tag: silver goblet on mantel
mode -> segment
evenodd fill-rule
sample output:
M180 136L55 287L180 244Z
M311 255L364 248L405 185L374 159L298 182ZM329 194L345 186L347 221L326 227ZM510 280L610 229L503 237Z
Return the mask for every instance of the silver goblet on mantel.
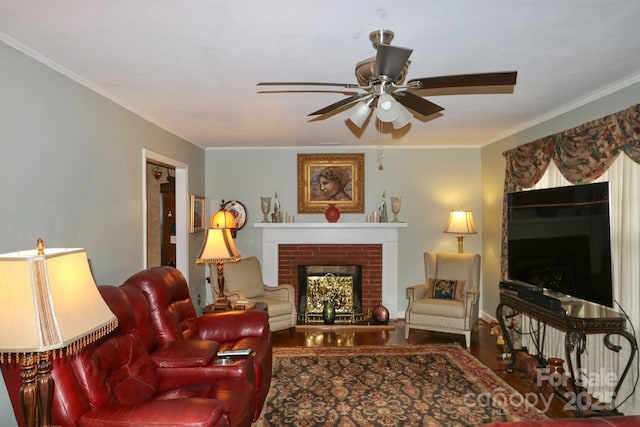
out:
M271 207L271 197L260 197L261 201L261 210L263 214L263 219L262 223L269 223L268 215Z
M401 222L398 218L398 215L400 211L401 207L402 197L400 196L391 196L391 209L394 215L392 222L396 223Z

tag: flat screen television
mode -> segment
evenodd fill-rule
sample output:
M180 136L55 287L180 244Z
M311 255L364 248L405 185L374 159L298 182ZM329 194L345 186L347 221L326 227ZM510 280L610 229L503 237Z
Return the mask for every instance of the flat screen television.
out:
M613 307L613 292L611 262L609 199L609 185L607 182L507 193L507 204L508 276L509 280L522 282L608 306Z

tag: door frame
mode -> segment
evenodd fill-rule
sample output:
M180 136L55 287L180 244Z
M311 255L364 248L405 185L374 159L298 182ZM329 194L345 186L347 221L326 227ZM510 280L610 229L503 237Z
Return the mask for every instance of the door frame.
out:
M190 202L188 192L188 165L182 162L143 147L142 165L143 182L143 195L142 199L143 207L142 212L143 234L143 260L144 268L148 268L147 245L147 231L148 226L147 221L147 176L146 169L148 161L161 163L175 168L175 190L176 248L176 268L182 272L189 283L189 268L188 223Z

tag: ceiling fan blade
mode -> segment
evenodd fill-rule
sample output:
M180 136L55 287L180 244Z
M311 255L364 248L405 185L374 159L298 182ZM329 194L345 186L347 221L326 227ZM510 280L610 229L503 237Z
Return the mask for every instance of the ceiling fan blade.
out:
M444 110L444 108L425 99L421 97L405 91L391 93L394 99L406 107L410 109L415 111L424 116L428 116L436 113L440 111Z
M394 81L398 78L409 58L413 50L411 49L383 44L379 44L377 48L377 53L374 71L376 76L384 75L390 78Z
M314 86L329 86L349 88L351 89L360 88L360 86L356 84L338 83L309 82L258 82L257 86Z
M314 112L308 114L308 116L321 115L328 113L334 110L353 102L357 100L371 95L367 93L360 94L354 95L332 104Z
M408 87L415 82L419 82L421 86L416 89L429 89L455 87L488 86L515 85L517 78L517 71L503 72L486 73L442 76L412 79L407 82Z

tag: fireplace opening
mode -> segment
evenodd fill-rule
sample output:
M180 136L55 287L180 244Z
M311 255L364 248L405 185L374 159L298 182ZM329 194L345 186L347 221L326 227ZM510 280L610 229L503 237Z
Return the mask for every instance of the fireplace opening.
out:
M309 324L324 323L323 312L325 301L331 301L335 308L335 324L353 324L367 322L369 316L362 312L362 265L298 265L298 324Z

